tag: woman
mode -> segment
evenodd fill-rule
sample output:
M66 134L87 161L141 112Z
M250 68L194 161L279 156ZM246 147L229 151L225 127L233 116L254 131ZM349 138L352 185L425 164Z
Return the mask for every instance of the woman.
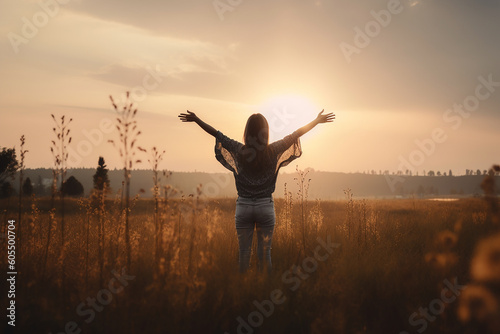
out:
M275 222L274 202L272 196L274 190L279 169L300 156L302 152L299 138L318 124L331 122L336 118L333 113L323 114L323 109L313 121L280 140L269 145L269 129L268 122L262 114L254 114L249 117L244 131L243 144L229 138L222 133L203 121L192 112L182 113L178 116L182 122L195 122L205 131L216 138L215 154L218 161L233 173L238 195L236 203L235 222L239 244L239 266L240 272L245 272L249 267L253 234L255 228L257 232L258 245L257 249L258 263L259 270L266 268L269 274L272 268L271 255L271 245Z

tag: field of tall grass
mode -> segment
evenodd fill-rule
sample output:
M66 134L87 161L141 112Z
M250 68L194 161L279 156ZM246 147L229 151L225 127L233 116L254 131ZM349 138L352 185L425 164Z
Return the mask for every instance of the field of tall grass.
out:
M234 223L235 198L204 199L202 187L197 195L173 199L131 199L129 219L131 262L128 267L125 238L124 211L120 195L112 195L97 204L93 198L65 199L65 235L59 233L59 206L53 210L50 198L24 198L22 222L16 222L18 235L17 254L16 329L21 333L422 333L496 333L500 331L500 248L498 206L498 197L441 202L418 199L390 200L360 200L347 189L345 201L324 201L307 199L303 192L291 193L275 200L277 220L272 249L273 273L269 276L259 273L254 262L250 272L243 275L237 271L238 247ZM17 218L17 201L2 199L2 222ZM1 238L2 249L6 249L6 238ZM0 261L5 269L7 258L3 256ZM2 224L2 233L6 234L6 224Z

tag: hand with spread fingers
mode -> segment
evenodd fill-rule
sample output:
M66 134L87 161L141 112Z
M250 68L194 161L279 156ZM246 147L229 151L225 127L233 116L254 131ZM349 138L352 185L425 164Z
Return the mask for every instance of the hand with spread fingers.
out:
M196 114L188 110L187 109L186 113L182 113L178 116L182 122L195 122L200 119L196 116Z
M324 108L318 115L316 119L317 123L322 123L333 122L335 119L335 114L333 113L323 114L324 110Z
M324 110L324 108L317 116L314 120L307 124L297 130L297 133L301 136L303 135L319 124L333 122L335 119L335 114L333 113L323 114Z
M217 130L208 124L204 122L194 113L188 110L187 109L186 113L182 113L178 115L179 119L183 122L194 122L197 124L204 130L211 135L215 137L217 133Z

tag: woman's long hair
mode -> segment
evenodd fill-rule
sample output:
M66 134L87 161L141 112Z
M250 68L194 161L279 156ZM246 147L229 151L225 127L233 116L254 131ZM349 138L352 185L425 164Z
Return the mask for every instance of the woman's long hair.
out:
M247 121L243 137L244 145L242 151L241 162L245 168L257 173L264 170L269 163L268 145L269 143L269 126L265 117L262 114L258 113L250 116Z

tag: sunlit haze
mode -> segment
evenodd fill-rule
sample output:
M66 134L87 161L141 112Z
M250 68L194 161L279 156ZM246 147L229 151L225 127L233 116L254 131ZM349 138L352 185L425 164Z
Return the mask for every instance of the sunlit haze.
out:
M27 168L52 167L50 142L53 138L51 115L73 117L70 168L95 167L99 156L104 156L109 167L121 168L119 155L108 141L119 135L109 123L115 120L109 94L120 103L126 91L130 91L132 100L138 108L139 145L145 148L157 147L167 152L160 168L176 171L226 171L214 158L214 139L192 123L181 123L176 116L188 109L228 136L241 141L247 117L256 112L266 115L271 128L271 141L279 139L312 120L322 109L337 114L334 124L320 125L302 138L303 156L295 162L302 168L311 167L317 170L346 172L408 169L452 171L458 174L468 169L485 169L500 160L500 85L499 2L490 0L396 1L223 1L149 1L87 0L61 1L2 0L0 16L1 54L0 112L1 116L0 147L18 147L21 135L26 135ZM146 159L135 168L149 168Z

